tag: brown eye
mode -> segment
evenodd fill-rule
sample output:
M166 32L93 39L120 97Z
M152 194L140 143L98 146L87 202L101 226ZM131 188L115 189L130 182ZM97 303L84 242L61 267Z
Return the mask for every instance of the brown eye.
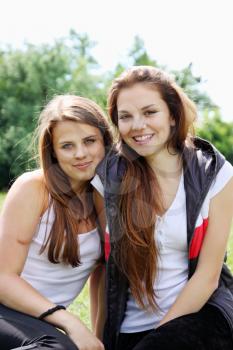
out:
M155 110L149 110L145 112L146 117L147 116L150 116L158 112Z
M121 115L117 118L120 120L125 120L130 118L131 116L127 114L123 115Z
M85 144L88 145L95 143L96 139L92 138L85 140Z

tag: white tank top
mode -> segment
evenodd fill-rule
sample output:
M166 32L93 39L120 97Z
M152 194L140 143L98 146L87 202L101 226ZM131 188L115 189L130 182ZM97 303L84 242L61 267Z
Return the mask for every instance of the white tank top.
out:
M21 276L39 292L55 304L61 304L67 306L72 302L81 291L90 274L96 265L96 261L101 257L101 245L100 238L97 228L89 232L77 235L78 240L81 264L80 266L76 267L62 263L54 264L48 260L47 249L41 254L39 253L42 246L46 241L52 227L54 220L54 210L52 208L46 210L41 219L31 243L25 265L23 270Z

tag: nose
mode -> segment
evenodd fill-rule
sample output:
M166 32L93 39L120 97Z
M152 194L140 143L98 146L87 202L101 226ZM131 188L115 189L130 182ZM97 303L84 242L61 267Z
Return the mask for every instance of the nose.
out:
M85 158L87 154L87 150L85 146L86 145L78 145L75 150L74 156L76 157L74 158L81 159Z
M132 128L134 130L140 130L145 128L146 127L146 123L144 117L140 115L137 115L139 116L135 116L133 119Z

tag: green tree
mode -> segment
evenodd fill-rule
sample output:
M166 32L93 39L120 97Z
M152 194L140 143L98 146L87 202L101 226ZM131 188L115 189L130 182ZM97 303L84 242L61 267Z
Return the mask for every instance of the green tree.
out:
M184 90L187 94L197 105L199 110L203 112L205 110L216 110L217 106L216 105L204 91L202 91L202 84L203 82L201 77L199 76L195 76L192 71L193 67L192 63L191 62L188 66L180 70L173 70L172 69L171 74L173 74L178 85L184 89Z
M216 148L222 152L225 157L233 164L233 122L227 122L223 121L218 110L209 113L205 112L201 126L197 130L197 134L201 137L208 140L213 143Z
M74 93L88 97L94 100L99 103L103 107L105 107L106 101L105 84L104 86L105 76L102 74L101 76L98 72L99 65L93 56L91 51L95 47L96 43L90 40L87 34L80 34L71 29L70 34L71 54L70 56L72 71L71 75L70 88Z
M68 93L74 93L95 99L99 103L103 104L105 95L101 86L101 78L94 74L91 70L96 69L97 63L91 55L91 49L94 45L85 34L81 34L71 31L69 37L57 40L52 45L44 44L38 46L27 44L21 49L16 50L9 47L5 48L0 51L0 142L0 188L7 187L10 181L29 167L28 159L31 159L31 151L28 146L30 143L31 134L35 126L39 112L45 103L55 94Z
M149 56L146 50L145 45L143 39L138 36L136 36L135 35L134 40L132 47L129 51L129 57L130 57L132 61L132 65L138 66L139 65L146 65L151 66L158 67L158 65L157 61L156 61L150 57ZM161 65L160 68L162 68Z
M0 79L0 136L1 140L0 147L0 169L1 175L0 188L7 186L10 180L23 171L28 167L27 161L31 156L28 145L31 133L35 126L35 120L39 112L45 101L55 93L66 90L66 78L68 70L68 56L61 42L57 42L53 47L47 45L43 45L38 47L28 44L21 50L14 50L10 47L1 53Z
M117 76L129 66L136 65L154 66L167 71L173 76L178 85L182 87L187 94L197 105L199 110L202 112L207 109L210 110L218 108L206 93L202 91L202 78L194 75L192 70L193 68L191 63L186 67L181 70L169 70L166 66L159 63L147 53L143 39L138 36L135 36L132 46L129 50L128 56L124 63L119 63L116 67L113 76L109 80Z
M11 179L17 176L29 167L32 153L30 149L32 132L35 127L38 115L44 104L55 94L72 93L88 97L94 100L104 108L106 104L106 92L113 78L117 76L130 65L152 65L166 70L165 66L161 66L155 59L151 58L147 52L143 41L140 37L136 36L124 63L119 62L113 71L100 74L98 70L99 66L92 54L92 50L96 43L91 41L87 34L81 34L71 30L68 37L62 38L49 45L45 44L37 46L29 44L18 50L7 47L0 49L0 174L0 189L7 187ZM202 81L200 77L195 77L192 71L192 64L179 71L171 71L179 85L181 85L190 97L196 102L201 113L208 116L203 125L208 125L200 129L200 133L205 133L209 127L209 123L217 126L215 131L217 135L217 129L221 130L222 136L214 136L212 131L206 136L200 135L211 140L230 159L229 150L232 150L232 135L226 126L222 124L220 116L209 120L210 111L219 112L216 106L207 95L201 91Z

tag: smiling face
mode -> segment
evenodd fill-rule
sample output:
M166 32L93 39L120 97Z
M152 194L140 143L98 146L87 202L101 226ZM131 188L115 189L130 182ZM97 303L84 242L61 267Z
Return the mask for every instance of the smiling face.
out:
M166 148L167 143L170 133L171 128L175 123L171 116L167 105L161 96L160 92L156 89L142 83L137 83L130 87L124 88L120 91L117 101L118 119L118 124L119 130L122 140L141 156L149 157Z
M90 125L73 121L66 121L59 121L53 129L53 149L58 162L61 168L68 177L74 191L79 189L94 176L96 167L103 158L105 153L104 143L102 135L99 129Z

